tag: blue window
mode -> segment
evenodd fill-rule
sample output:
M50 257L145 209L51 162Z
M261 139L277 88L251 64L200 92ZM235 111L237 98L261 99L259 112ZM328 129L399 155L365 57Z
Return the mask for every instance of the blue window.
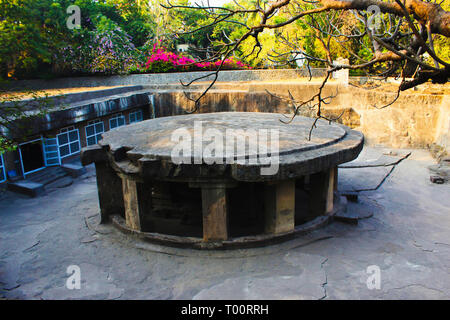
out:
M86 138L87 144L88 146L92 145L97 144L100 139L102 138L102 134L104 131L104 125L103 121L99 120L95 120L88 123L88 124L85 128L86 134Z
M130 124L133 123L143 121L143 114L142 110L136 110L138 111L131 112L129 115L129 120Z
M79 133L78 129L74 129L76 130L65 131L65 130L61 133L57 135L59 150L60 157L61 159L78 153L80 152L80 148Z
M122 114L118 114L114 116L109 120L110 129L113 129L118 127L123 126L127 123L125 123L125 118Z
M0 182L2 182L6 180L6 176L5 167L4 163L3 156L4 155L0 154Z

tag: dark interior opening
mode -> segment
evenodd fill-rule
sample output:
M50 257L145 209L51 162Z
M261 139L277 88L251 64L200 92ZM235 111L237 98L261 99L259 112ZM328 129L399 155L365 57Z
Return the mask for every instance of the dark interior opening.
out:
M152 186L148 185L141 189L144 194L139 195L141 210L144 214L142 218L142 231L171 235L203 238L203 228L202 207L201 188L191 188L188 183L162 182L153 182ZM239 183L236 187L227 189L228 220L228 231L231 238L264 234L265 224L265 183ZM311 185L307 176L296 180L295 201L295 225L301 225L315 218L311 210Z
M37 142L28 143L20 146L21 153L24 172L25 173L41 168L45 166L45 160L44 162L42 143L41 141L35 141Z
M154 232L163 234L192 237L203 237L201 188L190 188L187 183L159 182L155 182L149 190L149 197L152 203L148 206L149 210L144 214L143 221L143 231L148 232Z
M230 237L236 237L263 234L264 230L264 185L261 183L240 183L237 187L233 188L227 189L227 196L229 224L229 233Z
M312 215L310 211L310 196L311 190L309 182L309 177L302 177L296 180L295 193L295 226L303 224L315 218Z

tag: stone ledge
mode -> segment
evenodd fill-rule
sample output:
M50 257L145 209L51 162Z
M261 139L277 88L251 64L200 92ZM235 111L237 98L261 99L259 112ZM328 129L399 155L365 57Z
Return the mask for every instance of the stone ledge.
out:
M18 181L16 182L8 182L7 185L8 190L26 195L32 197L36 197L46 192L43 184L33 182L29 181Z
M146 232L136 231L126 226L125 219L118 215L111 216L111 221L116 228L125 233L131 234L141 239L152 243L161 244L173 247L198 249L203 250L208 250L215 249L219 250L224 249L252 248L273 244L292 239L298 236L304 235L328 224L332 221L332 217L336 212L331 215L325 216L320 216L309 222L295 227L294 231L281 234L267 234L251 236L237 237L229 240L217 242L203 242L202 238L177 236Z
M205 242L202 238L196 237L187 237L163 234L159 233L134 230L127 226L124 218L118 214L110 216L110 220L115 227L122 232L133 235L138 238L152 243L165 245L171 247L199 249L200 250L212 250L235 249L253 248L265 246L269 244L274 244L293 239L300 236L303 236L313 231L323 227L331 223L337 215L342 215L347 209L347 202L342 200L342 197L335 191L333 210L326 215L318 216L312 220L296 226L293 231L276 234L262 234L256 235L235 237L224 241L213 241Z
M81 176L87 172L86 168L84 166L76 164L68 163L69 164L65 164L61 165L61 168L65 170L72 178L76 178L80 176Z
M125 75L109 76L62 78L50 80L22 80L13 82L3 86L7 88L17 88L44 89L59 88L82 87L111 86L138 85L144 85L179 84L181 80L184 83L209 74L214 74L210 71L198 71L196 72L162 73L150 74L141 74ZM224 70L219 73L218 81L246 81L269 80L276 80L295 79L300 76L305 77L309 77L308 70L296 69L267 69L257 70L253 69L251 70ZM320 77L325 76L325 69L321 68L315 68L311 70L313 77Z

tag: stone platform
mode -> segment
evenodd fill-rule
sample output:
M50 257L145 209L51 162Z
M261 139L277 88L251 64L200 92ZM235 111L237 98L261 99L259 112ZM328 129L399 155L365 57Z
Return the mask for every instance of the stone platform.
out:
M166 117L149 120L107 132L97 146L87 148L82 151L83 166L95 162L102 222L112 221L122 229L151 240L166 243L206 248L260 242L288 237L298 232L303 232L324 224L335 213L337 169L337 165L355 159L361 151L364 139L362 134L344 126L318 121L309 141L308 137L314 118L297 117L290 123L284 123L291 116L271 113L226 112Z

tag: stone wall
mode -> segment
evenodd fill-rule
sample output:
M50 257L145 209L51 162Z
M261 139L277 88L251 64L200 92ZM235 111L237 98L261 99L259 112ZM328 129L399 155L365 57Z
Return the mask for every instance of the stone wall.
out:
M16 81L6 84L1 85L7 89L48 89L61 88L84 87L112 86L149 85L180 84L180 81L186 83L197 78L210 75L202 80L206 81L214 79L211 71L202 71L200 72L165 73L155 74L141 74L116 76L76 77L65 78L46 80L26 80ZM221 71L218 77L218 81L228 82L233 81L265 81L297 79L300 77L309 77L309 72L305 69L276 69L274 70L247 70ZM325 69L315 68L310 70L313 77L321 77L325 75Z
M406 92L402 93L397 101L392 105L382 109L377 108L388 104L395 99L397 93L373 92L361 89L352 89L339 96L339 102L341 106L345 105L353 109L360 117L360 125L356 128L366 134L367 141L372 144L377 144L401 148L416 147L425 148L429 146L445 135L448 137L448 117L450 105L444 95L435 95ZM441 123L446 114L447 121L447 128Z
M444 94L426 94L412 90L402 93L397 101L389 107L379 108L389 103L395 98L396 93L381 90L376 91L352 87L344 87L336 82L332 82L324 89L324 95L338 95L328 105L324 105L323 110L324 114L331 117L336 117L343 113L339 122L361 131L365 134L366 140L368 144L399 148L427 148L434 144L438 144L450 151L450 107L449 96ZM281 112L293 112L293 107L283 100L277 98L273 95L288 96L289 91L297 100L306 100L317 93L320 83L294 82L252 83L218 84L202 100L201 112L240 111ZM155 91L155 104L157 116L165 116L183 113L183 109L189 109L194 106L185 96L181 90L166 90L164 91ZM300 112L301 115L314 116L316 111L304 107ZM194 96L199 92L190 92ZM269 95L266 90L274 94Z
M442 101L441 110L436 126L435 143L440 146L441 146L447 150L447 153L450 153L450 95L445 95Z

